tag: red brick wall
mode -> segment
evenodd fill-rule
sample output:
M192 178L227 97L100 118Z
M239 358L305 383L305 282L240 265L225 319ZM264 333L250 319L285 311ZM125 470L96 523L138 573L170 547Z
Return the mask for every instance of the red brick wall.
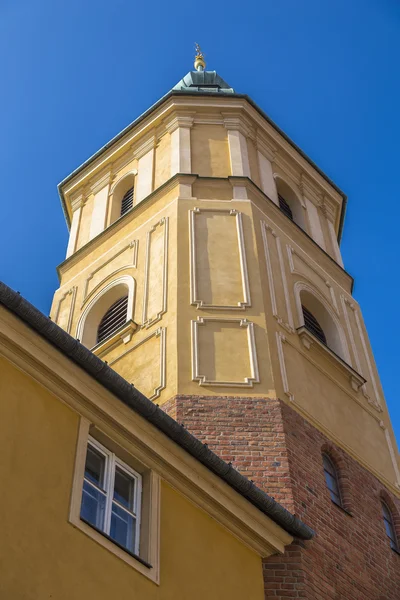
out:
M284 402L272 399L189 396L171 399L166 408L174 417L227 461L231 461L235 467L302 519L317 532L313 541L293 543L286 551L284 556L270 557L264 564L266 598L283 599L306 598L310 600L400 600L400 556L391 549L383 525L380 500L382 496L395 514L398 535L400 535L400 502L372 475L342 450L336 446ZM325 484L321 455L323 451L328 452L338 469L344 507L352 515L333 504Z

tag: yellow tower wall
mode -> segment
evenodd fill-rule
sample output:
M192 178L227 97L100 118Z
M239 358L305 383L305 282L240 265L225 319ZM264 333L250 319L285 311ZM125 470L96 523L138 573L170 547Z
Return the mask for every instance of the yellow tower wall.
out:
M135 280L130 317L138 326L123 339L116 339L93 350L152 400L162 405L176 395L280 397L398 493L400 482L398 455L380 382L359 306L351 296L352 278L343 270L337 238L343 198L317 171L242 99L187 98L168 102L137 134L135 145L149 152L156 143L153 192L130 212L75 253L60 266L61 285L54 298L52 318L74 336L81 337L80 325L89 304L117 277L129 276ZM337 353L328 350L305 332L301 304L307 294L322 304L335 327ZM66 197L79 198L79 190L105 171L109 163L115 180L119 179L118 161L129 163L129 152L120 150L116 142L117 160L112 163L111 155L67 185ZM280 186L292 194L299 226L286 217L277 205ZM140 157L137 166L140 179Z

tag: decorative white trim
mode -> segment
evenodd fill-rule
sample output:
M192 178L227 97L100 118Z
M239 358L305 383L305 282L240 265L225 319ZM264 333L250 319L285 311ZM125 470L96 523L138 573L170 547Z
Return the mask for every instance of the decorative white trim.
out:
M99 176L96 179L90 186L90 191L95 195L110 183L111 177L111 172L110 168L107 168L103 175Z
M359 335L362 345L367 365L370 379L374 390L377 407L382 411L382 404L379 393L371 362L369 355L367 346L361 324L358 312L357 310L354 310L355 319Z
M239 310L243 310L251 305L250 291L247 264L243 229L242 218L242 214L234 209L196 208L189 211L190 258L190 263L191 267L190 272L190 303L200 309ZM198 281L196 261L195 215L200 213L209 212L225 214L235 217L236 223L241 276L242 282L243 300L238 300L237 305L220 305L207 303L198 296Z
M192 320L192 381L198 381L200 386L213 386L236 387L248 388L253 386L254 383L259 383L259 376L257 356L254 331L254 324L246 319L236 319L213 317L197 317L197 320ZM243 382L225 381L214 380L208 379L206 375L200 374L199 353L198 326L206 326L207 322L212 322L236 324L247 329L248 346L250 363L251 374L249 377L245 377Z
M137 329L137 324L132 320L128 320L125 324L109 337L105 340L92 348L92 352L101 358L105 355L112 349L121 344L122 341L125 345L131 341L133 334Z
M102 286L105 281L124 269L137 267L138 245L138 240L133 240L125 245L119 250L104 262L95 269L91 271L85 281L84 287L83 300L82 306L86 303L89 298ZM133 249L132 256L132 262L118 268L108 275L88 293L88 289L90 281L94 276L98 272L129 248Z
M298 251L288 244L286 246L288 255L290 270L292 274L298 275L305 279L313 286L316 284L302 271L297 270L294 264L293 255L295 255L311 270L319 277L324 284L328 287L333 307L339 317L339 310L334 289L331 282L327 279L324 278L323 274L309 262L304 259L302 255Z
M139 160L149 152L155 148L156 141L154 133L150 133L148 136L144 136L132 145L133 158Z
M145 262L144 287L142 317L142 327L148 328L156 322L161 320L163 314L167 313L167 300L168 286L167 282L168 274L168 217L162 217L158 222L153 225L147 233L146 242L146 255ZM162 297L161 309L154 315L148 315L148 302L150 290L149 287L150 265L151 251L151 236L157 228L164 226L163 262Z
M348 365L352 366L351 358L345 334L341 323L336 313L326 299L315 287L304 281L299 280L295 282L294 287L295 300L298 314L298 322L300 327L304 326L304 320L300 295L301 291L304 290L313 295L323 306L329 314L338 331L340 339L342 351L344 356L342 358Z
M273 315L279 324L290 333L294 333L294 324L287 281L285 267L281 247L280 239L277 235L276 231L268 224L265 221L261 221L261 229L263 240L268 279L271 301ZM280 268L281 279L284 292L286 309L287 313L288 321L279 316L277 305L275 290L275 282L271 260L270 251L268 241L268 230L275 240Z
M388 447L392 463L394 469L396 481L395 484L400 490L400 473L396 457L395 450L394 451L392 440L388 429L384 426L383 425L384 432Z
M285 335L280 332L276 332L276 338L278 354L279 363L283 388L285 394L289 399L290 401L294 401L294 395L290 390L288 380L285 360L283 348L283 343L287 342Z
M160 396L161 392L166 386L166 328L160 327L152 332L146 337L111 361L108 365L112 366L128 354L132 352L136 349L141 346L154 337L160 338L160 368L159 372L160 378L158 386L154 388L153 393L149 398L149 400L154 400Z
M67 333L70 333L72 324L72 321L75 304L77 290L77 286L73 286L73 287L64 293L61 297L58 302L56 313L54 319L55 324L59 324L59 318L61 307L62 302L68 297L66 296L72 295L69 314L68 317L67 325L66 329Z
M343 269L344 265L339 245L334 225L328 217L327 220L328 228L331 240L331 245L332 243L334 257L337 263L338 263Z
M68 258L74 253L76 249L78 236L81 217L82 208L83 204L80 204L74 211L72 216L72 220L70 229L69 238L66 254L66 258Z
M136 282L132 276L128 275L125 275L113 280L101 289L91 300L86 306L80 317L77 325L76 336L78 340L83 340L83 337L86 319L91 310L101 297L108 292L114 287L118 285L123 284L127 287L128 291L127 319L128 321L133 319Z
M135 478L141 483L143 476L148 480L147 493L142 492L140 487L141 505L145 502L148 513L146 528L140 527L140 506L138 506L138 519L142 543L147 549L145 558L151 566L150 568L122 549L110 539L80 519L85 463L88 441L99 449L103 455L109 457L112 453L94 437L90 436L91 422L81 415L76 448L74 471L68 521L73 526L80 530L94 541L105 548L121 560L158 585L160 581L160 476L147 468L131 454L132 460L140 466L143 471L140 475L128 465L115 457L114 461L129 473L134 474ZM107 436L95 429L95 434L102 438Z
M109 195L112 195L114 192L116 187L125 179L129 177L136 177L138 173L137 169L133 169L131 170L115 180L110 189Z
M341 300L342 308L345 319L348 335L355 360L357 370L360 374L364 376L357 347L355 343L354 337L349 317L347 306L349 306L354 312L354 304L347 299L342 293L340 296ZM371 400L368 394L367 390L366 383L362 387L362 391L364 396L368 401L371 404L376 408L378 408L377 404Z

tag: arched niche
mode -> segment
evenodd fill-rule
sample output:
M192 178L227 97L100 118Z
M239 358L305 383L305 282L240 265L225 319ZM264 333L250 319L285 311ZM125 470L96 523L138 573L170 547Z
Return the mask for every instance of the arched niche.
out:
M91 300L85 308L82 314L77 327L77 337L83 345L89 348L93 348L97 343L97 335L99 325L103 317L111 306L119 299L127 295L128 296L127 315L126 320L127 322L133 319L133 314L135 290L135 280L130 276L123 276L111 282L98 292Z
M321 295L307 284L298 282L295 287L297 308L298 308L300 326L305 326L303 307L313 316L321 328L326 339L326 345L330 349L347 363L350 364L350 357L344 332L339 320L333 310Z
M113 223L126 213L130 208L126 211L126 207L128 204L131 208L134 203L135 177L137 171L131 171L119 179L112 187L110 193L110 213L109 224ZM132 198L132 202L123 202L128 196ZM123 209L125 204L125 211Z
M303 206L301 200L291 186L279 176L276 176L276 184L280 209L292 220L306 232L306 223Z

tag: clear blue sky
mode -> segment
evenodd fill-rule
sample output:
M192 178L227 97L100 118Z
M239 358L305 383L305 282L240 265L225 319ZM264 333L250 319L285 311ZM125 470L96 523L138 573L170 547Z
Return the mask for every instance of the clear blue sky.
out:
M400 107L400 5L398 0L293 0L173 2L138 2L131 0L0 0L0 141L1 198L0 277L47 314L58 282L55 269L65 256L67 232L55 185L172 87L192 66L194 41L198 41L205 51L209 69L216 69L236 91L246 93L345 191L349 198L342 247L346 269L355 277L354 295L362 307L396 432L400 441L400 406L397 393L400 351L398 234Z

